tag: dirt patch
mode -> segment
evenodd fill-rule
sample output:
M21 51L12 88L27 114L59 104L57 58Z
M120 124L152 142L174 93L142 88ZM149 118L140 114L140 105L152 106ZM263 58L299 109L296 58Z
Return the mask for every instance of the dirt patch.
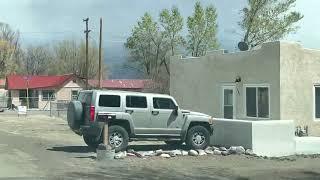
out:
M45 179L183 179L187 180L196 179L234 179L238 180L251 179L319 179L320 175L319 155L303 156L293 156L282 158L269 158L240 155L219 156L215 155L199 156L195 157L187 156L183 156L166 159L159 157L144 158L130 157L120 160L115 160L111 162L98 162L95 158L96 155L94 151L86 146L80 136L74 134L69 128L66 121L61 119L48 117L48 116L36 115L38 116L20 117L0 117L0 177L6 178L13 177L34 179L38 178ZM137 151L163 149L167 148L163 142L134 142L128 147Z

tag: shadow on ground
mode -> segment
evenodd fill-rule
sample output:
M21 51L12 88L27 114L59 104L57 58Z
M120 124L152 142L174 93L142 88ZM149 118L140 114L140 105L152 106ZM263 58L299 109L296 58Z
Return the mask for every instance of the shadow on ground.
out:
M159 145L158 145L129 145L127 149L132 149L135 151L152 151L160 149L165 150L185 149L187 149L187 147L182 145L180 146ZM51 148L49 148L46 150L53 151L60 151L70 153L86 153L95 152L95 149L93 149L87 146L55 146Z
M97 158L94 156L79 156L74 158L83 159L93 159L93 160Z
M70 153L85 153L94 152L94 149L91 148L87 146L54 146L56 147L49 148L46 150L53 151L60 151Z

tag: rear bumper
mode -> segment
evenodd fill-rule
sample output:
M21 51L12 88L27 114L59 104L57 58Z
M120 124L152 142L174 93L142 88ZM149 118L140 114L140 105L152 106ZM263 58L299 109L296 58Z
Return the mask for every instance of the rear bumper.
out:
M91 123L88 125L84 125L80 127L80 131L82 135L87 135L99 137L98 136L100 137L101 134L103 129L104 123L98 122L93 122L95 123Z

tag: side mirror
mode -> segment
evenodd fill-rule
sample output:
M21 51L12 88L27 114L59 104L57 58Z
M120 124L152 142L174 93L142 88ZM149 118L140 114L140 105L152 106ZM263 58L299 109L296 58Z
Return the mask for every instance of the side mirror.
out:
M178 115L178 111L179 107L177 106L175 106L173 111L175 115Z

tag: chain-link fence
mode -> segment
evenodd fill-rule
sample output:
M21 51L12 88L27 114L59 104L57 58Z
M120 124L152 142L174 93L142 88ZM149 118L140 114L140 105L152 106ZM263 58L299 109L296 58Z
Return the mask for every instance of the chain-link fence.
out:
M67 113L68 103L71 101L65 100L57 100L53 98L45 99L40 99L37 97L16 97L14 98L6 96L1 96L0 94L0 112L4 115L16 115L18 111L18 106L26 106L27 108L28 114L50 115L51 116L66 119L67 115Z
M68 105L70 101L62 100L59 100L55 101L51 101L50 104L50 116L58 117L61 118L66 119L67 117L67 111Z
M10 99L8 97L4 96L0 96L0 111L3 111L9 107Z

